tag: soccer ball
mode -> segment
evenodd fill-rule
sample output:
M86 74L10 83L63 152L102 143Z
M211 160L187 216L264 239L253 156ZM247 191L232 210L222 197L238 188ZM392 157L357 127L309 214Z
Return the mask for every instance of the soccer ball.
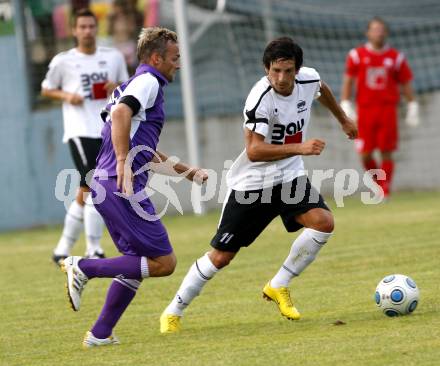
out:
M393 274L382 279L377 286L375 294L375 301L377 305L383 312L387 316L392 317L409 314L415 311L419 301L419 290L415 282L410 277L400 274Z

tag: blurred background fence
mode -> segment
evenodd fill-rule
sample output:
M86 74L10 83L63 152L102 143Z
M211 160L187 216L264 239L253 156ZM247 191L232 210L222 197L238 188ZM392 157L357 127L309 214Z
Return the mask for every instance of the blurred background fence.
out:
M373 16L379 15L389 23L391 30L390 43L405 53L415 74L414 85L421 103L422 125L414 130L401 124L400 149L397 154L396 189L437 189L440 185L440 130L438 119L440 112L440 2L425 0L352 1L330 0L194 0L187 2L188 20L190 30L196 104L200 118L199 127L202 163L221 174L225 160L233 160L242 148L241 113L248 91L264 72L261 62L262 52L268 40L279 35L291 35L302 45L305 53L305 65L316 68L338 97L346 54L352 48L364 42L364 34L367 22ZM40 83L54 54L74 46L69 24L71 9L89 5L99 18L99 44L117 46L124 54L132 71L137 65L134 57L135 37L142 26L159 25L175 29L173 0L111 0L107 1L15 0L0 0L0 99L3 105L0 120L0 144L2 151L0 162L2 189L0 193L0 230L5 229L60 222L64 212L64 205L55 199L54 190L57 175L61 169L73 166L66 146L61 143L62 119L60 106L39 97ZM329 169L360 168L353 146L341 134L337 125L327 113L317 106L309 135L324 138L328 144L325 153L320 158L308 159L309 168ZM160 148L183 159L187 157L184 134L180 78L166 89L166 108L169 121L162 134ZM175 186L186 212L190 211L189 185ZM207 206L216 208L220 200L217 196ZM331 194L334 188L328 181L323 190ZM159 206L164 202L158 194L155 199Z

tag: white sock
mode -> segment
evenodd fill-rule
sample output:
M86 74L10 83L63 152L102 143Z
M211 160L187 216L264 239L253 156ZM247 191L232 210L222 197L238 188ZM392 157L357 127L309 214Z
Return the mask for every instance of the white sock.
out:
M309 264L313 262L317 254L322 247L328 240L332 234L318 231L312 229L306 228L297 238L293 243L289 254L278 272L270 282L272 288L288 287L289 284L293 277L298 276Z
M150 276L149 271L148 261L147 257L141 257L141 274L142 278L146 278Z
M189 270L176 294L176 295L165 311L165 313L183 316L183 312L196 296L198 296L206 283L219 271L212 263L207 254L204 255L204 256L196 260Z
M83 215L84 207L79 204L75 199L71 204L66 214L64 222L64 226L63 230L62 235L54 251L54 255L64 256L68 256L72 247L78 239L81 233L83 226Z
M103 220L101 216L96 209L94 205L90 193L85 201L84 214L84 226L86 237L86 256L92 256L97 253L102 255L104 252L100 243L103 233L103 228L104 224Z

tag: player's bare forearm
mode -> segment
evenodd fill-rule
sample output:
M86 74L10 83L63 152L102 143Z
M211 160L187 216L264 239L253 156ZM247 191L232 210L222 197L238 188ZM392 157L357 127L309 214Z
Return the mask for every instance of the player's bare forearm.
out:
M77 94L70 93L62 90L60 89L46 89L44 87L41 91L41 95L45 97L47 97L54 100L58 100L63 102L67 102L73 105L78 105L82 104L83 100L83 97Z
M163 153L158 150L156 150L156 155L153 155L152 162L155 163L161 163L166 161L170 158L165 154Z
M344 117L346 116L344 112L337 102L332 91L328 85L324 82L322 80L321 85L321 90L320 88L321 95L318 99L318 101L328 109L335 117L340 123L344 122Z
M152 164L150 164L151 169L155 172L161 174L173 176L180 175L184 175L187 179L192 180L197 180L200 184L208 179L207 173L200 168L196 167L192 167L182 162L178 162L171 159L165 154L157 150L152 160Z
M64 90L56 89L44 89L44 87L41 91L41 95L48 98L56 100L64 101L66 97L66 92L62 91Z
M349 100L351 99L354 82L354 79L346 74L343 77L341 93L341 100Z
M112 127L111 136L114 149L117 161L124 161L127 156L129 148L129 137L131 125L132 112L131 108L126 105L122 103L117 105L111 113Z
M275 145L264 142L264 136L246 129L245 130L245 142L246 152L249 160L253 162L264 161L275 161L298 155L319 155L326 144L323 141L315 139L306 141L305 143L298 143L279 145Z
M412 83L410 82L408 82L404 84L403 83L401 87L402 93L404 96L407 102L410 102L415 100L414 92L413 90Z
M321 95L318 99L320 103L326 107L334 116L340 123L342 128L349 138L353 139L357 137L357 128L355 124L346 114L337 102L335 97L329 86L324 82L322 82L321 87Z
M299 155L299 150L295 155L293 150L300 144L278 145L274 145L264 142L264 136L258 134L247 129L245 129L245 143L247 155L250 161L256 162L259 161L274 161L279 160L296 155Z
M187 172L192 168L187 165L181 162L179 162L169 158L165 153L156 150L156 154L152 158L150 166L154 172L166 175L175 176Z

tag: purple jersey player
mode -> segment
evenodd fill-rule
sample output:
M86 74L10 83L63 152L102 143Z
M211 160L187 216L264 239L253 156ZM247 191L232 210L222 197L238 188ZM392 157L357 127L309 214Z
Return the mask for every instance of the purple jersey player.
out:
M117 322L134 297L143 278L168 276L174 271L176 260L165 227L155 215L155 209L144 189L148 179L148 172L160 163L166 162L160 165L172 166L170 173L184 173L188 179L202 182L207 179L206 173L198 168L192 168L180 163L174 165L165 161L169 158L156 150L165 117L163 87L173 80L175 74L179 67L179 52L176 34L168 29L156 27L143 29L139 38L137 51L140 64L134 76L115 90L102 115L105 122L102 132L103 143L97 159L97 166L92 185L92 195L95 206L104 219L113 240L122 256L105 259L86 259L74 256L66 258L63 263L63 268L67 275L67 284L69 299L74 311L79 311L81 294L88 280L96 277L103 278L114 278L107 295L106 301L99 317L92 329L86 333L83 344L87 347L115 344L119 343L112 331Z

